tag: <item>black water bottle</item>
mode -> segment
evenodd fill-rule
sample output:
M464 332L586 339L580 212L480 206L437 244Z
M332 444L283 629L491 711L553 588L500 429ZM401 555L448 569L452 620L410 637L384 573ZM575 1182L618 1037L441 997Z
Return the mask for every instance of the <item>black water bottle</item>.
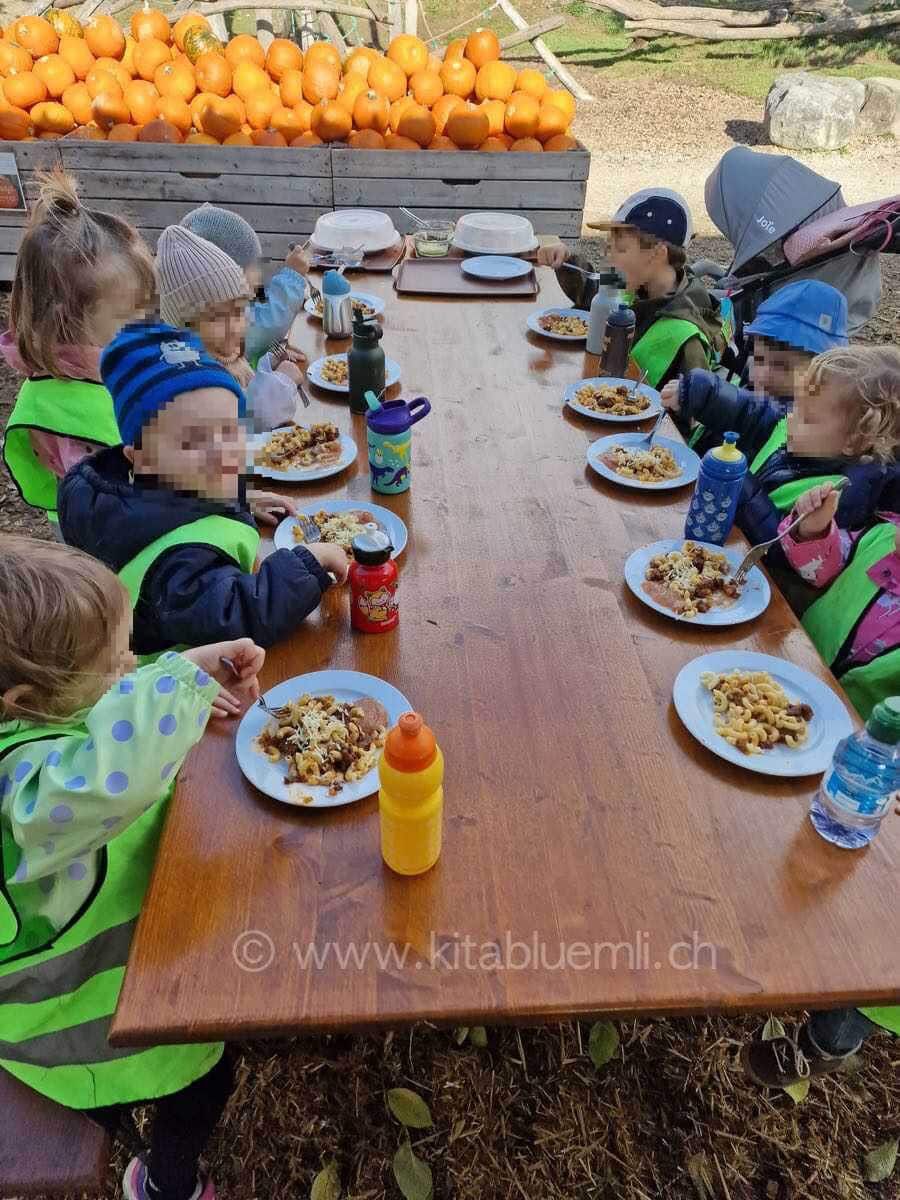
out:
M367 320L355 315L353 326L352 344L348 353L349 399L351 412L364 415L368 410L364 394L370 390L377 398L381 398L385 389L385 355L380 343L383 333L381 326L374 320Z
M610 313L606 325L603 350L599 371L600 376L615 378L626 378L628 369L631 350L635 335L635 312L626 305L619 305L618 309Z

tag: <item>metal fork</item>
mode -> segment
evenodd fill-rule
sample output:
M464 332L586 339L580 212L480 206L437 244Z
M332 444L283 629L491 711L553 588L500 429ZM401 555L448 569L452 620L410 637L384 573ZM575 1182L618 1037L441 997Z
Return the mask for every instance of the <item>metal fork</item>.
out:
M220 656L219 662L231 672L235 677L240 680L240 673L233 660L225 656ZM261 695L256 703L269 715L277 719L278 715L275 710L269 707Z
M668 414L668 411L664 407L660 412L649 434L640 439L632 444L635 448L648 449L652 447L653 440Z
M738 586L742 586L749 572L764 556L770 547L780 541L796 527L804 518L805 514L796 518L780 533L775 537L750 549L743 559L732 577L732 582ZM844 477L834 485L833 491L837 492L841 490L848 484L849 480Z
M295 519L300 526L303 532L305 542L319 542L321 539L321 529L310 515L298 513Z

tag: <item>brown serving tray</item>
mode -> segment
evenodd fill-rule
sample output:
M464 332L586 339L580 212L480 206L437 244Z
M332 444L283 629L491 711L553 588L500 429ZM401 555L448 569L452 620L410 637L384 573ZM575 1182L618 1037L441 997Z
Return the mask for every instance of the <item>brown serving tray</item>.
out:
M398 243L383 251L365 255L361 266L347 269L353 273L362 272L385 273L390 272L407 252L407 245L405 237L401 237ZM312 256L312 270L324 270L319 261L323 256L322 252L314 251L311 246Z
M541 289L533 268L529 274L513 280L501 281L480 280L466 275L462 272L459 258L447 257L438 259L406 258L397 270L394 283L395 290L400 294L426 294L442 296L457 296L469 298L500 297L536 297Z

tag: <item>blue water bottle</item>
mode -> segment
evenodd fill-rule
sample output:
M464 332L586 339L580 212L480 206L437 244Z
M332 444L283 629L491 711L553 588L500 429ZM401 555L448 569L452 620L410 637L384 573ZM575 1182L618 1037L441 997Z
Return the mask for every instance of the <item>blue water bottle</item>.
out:
M832 762L811 805L810 818L816 830L823 838L843 848L863 848L874 838L894 802L895 795L900 786L900 697L891 697L875 706L864 729L843 739L836 748Z
M719 545L723 544L731 530L744 479L748 468L746 458L736 447L739 434L732 432L725 432L723 444L707 452L703 459L685 525L685 538Z

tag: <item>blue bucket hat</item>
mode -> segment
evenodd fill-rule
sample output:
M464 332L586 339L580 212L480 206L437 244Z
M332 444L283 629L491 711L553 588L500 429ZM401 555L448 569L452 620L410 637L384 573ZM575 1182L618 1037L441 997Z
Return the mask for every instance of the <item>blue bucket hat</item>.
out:
M828 284L815 280L802 280L787 285L768 298L760 305L752 322L744 328L744 333L758 335L787 344L794 348L816 354L848 344L848 309L846 300L842 293Z

